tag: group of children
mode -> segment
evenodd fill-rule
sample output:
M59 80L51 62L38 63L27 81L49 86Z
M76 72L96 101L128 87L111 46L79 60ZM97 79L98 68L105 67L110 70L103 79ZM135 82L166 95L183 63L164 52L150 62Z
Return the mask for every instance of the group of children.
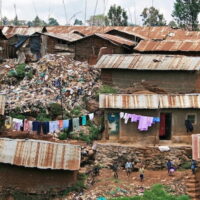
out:
M168 175L170 176L174 175L174 174L176 170L174 163L170 160L168 160L166 164L166 166L168 171ZM131 162L129 159L125 164L125 169L128 177L129 177L134 168L134 162ZM144 164L141 163L139 167L139 176L141 183L144 179ZM112 166L111 169L112 169L114 173L114 177L117 178L118 178L118 171L119 167L116 161ZM193 174L195 174L196 168L197 168L197 164L195 160L192 160L191 163L191 169Z

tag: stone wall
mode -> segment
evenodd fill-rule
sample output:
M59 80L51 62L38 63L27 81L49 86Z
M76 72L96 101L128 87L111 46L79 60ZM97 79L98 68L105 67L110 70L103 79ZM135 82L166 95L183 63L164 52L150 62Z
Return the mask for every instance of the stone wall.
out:
M177 167L178 167L183 164L190 160L191 160L192 150L190 146L184 146L170 147L170 151L166 152L162 152L157 148L159 147L140 147L121 145L108 144L104 144L98 143L97 145L95 159L96 164L98 164L102 166L107 167L113 164L113 162L118 161L118 163L122 166L124 165L127 160L128 159L129 159L135 163L135 168L138 168L141 162L145 164L145 168L152 169L161 169L166 167L166 163L168 159L172 160Z

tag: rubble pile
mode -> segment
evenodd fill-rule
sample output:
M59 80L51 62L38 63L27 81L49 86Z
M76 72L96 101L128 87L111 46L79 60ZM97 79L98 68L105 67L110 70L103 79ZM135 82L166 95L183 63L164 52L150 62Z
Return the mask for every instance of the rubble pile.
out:
M25 66L25 70L32 73L33 77L29 78L26 74L23 80L16 85L9 85L5 83L9 83L8 78L9 80L8 74L4 79L4 84L1 84L1 93L7 94L7 101L6 110L11 111L17 108L23 113L38 111L42 108L47 110L49 104L54 103L63 103L63 107L68 113L72 110L77 107L81 107L83 110L87 107L86 102L87 102L95 98L97 91L101 84L99 79L100 75L100 71L99 70L89 66L86 62L82 62L76 61L66 56L49 54L42 58L36 63L31 63Z

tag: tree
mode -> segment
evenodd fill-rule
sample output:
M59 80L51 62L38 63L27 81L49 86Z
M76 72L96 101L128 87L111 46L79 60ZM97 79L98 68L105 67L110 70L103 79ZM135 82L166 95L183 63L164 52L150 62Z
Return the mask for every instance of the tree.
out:
M101 15L94 15L96 16L91 16L89 20L87 20L88 24L91 26L105 26L109 24L107 16Z
M59 25L58 21L54 18L49 18L48 21L48 25L53 26L58 26Z
M169 22L168 25L169 26L173 28L177 28L177 26L176 22L172 20L172 21Z
M166 20L164 18L163 14L161 14L160 15L159 10L158 11L155 7L152 7L148 8L144 8L144 9L141 15L140 16L142 17L143 25L152 26L165 26L166 24Z
M43 26L47 25L45 21L41 20L38 16L36 16L32 23L33 26Z
M120 6L112 5L114 6L111 6L107 15L108 17L108 21L109 25L114 26L127 26L128 24L128 19L127 12Z
M16 15L13 21L13 25L18 26L20 25L17 15Z
M3 17L2 22L3 25L9 25L9 21L7 17Z
M75 18L74 25L83 25L83 24L82 20L76 19Z
M179 27L191 30L197 30L198 28L198 16L200 12L200 0L176 0L176 2L174 4L174 9L172 15L179 26Z

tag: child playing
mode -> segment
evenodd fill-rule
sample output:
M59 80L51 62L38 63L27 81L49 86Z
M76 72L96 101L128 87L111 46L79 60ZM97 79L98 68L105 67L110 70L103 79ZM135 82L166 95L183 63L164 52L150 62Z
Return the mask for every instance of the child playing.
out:
M142 182L144 178L144 166L143 165L139 168L140 180Z

